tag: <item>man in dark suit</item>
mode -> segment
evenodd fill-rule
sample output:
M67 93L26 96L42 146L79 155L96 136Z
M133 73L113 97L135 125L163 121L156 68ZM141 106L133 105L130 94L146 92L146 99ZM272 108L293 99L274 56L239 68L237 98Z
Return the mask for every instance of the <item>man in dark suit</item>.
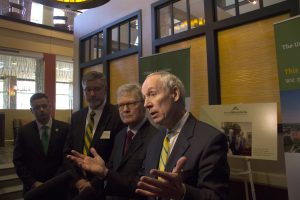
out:
M143 105L143 98L140 86L136 84L124 84L117 89L117 100L120 116L123 123L127 125L127 127L123 128L117 135L114 142L114 147L109 161L106 167L103 159L98 155L99 161L103 164L104 170L108 172L105 179L106 183L102 193L102 198L98 195L97 199L116 200L145 199L145 197L136 195L135 192L136 185L143 162L146 155L146 151L147 147L154 135L155 135L160 131L152 125L146 117L146 110ZM79 199L86 199L86 195L82 192ZM91 152L95 151L93 148Z
M82 79L82 86L85 99L89 106L74 113L71 118L71 124L70 133L65 148L65 153L68 154L72 149L90 156L90 148L94 147L104 160L104 161L108 161L110 155L112 150L113 143L115 136L124 126L120 119L117 107L107 102L107 85L106 80L103 74L95 71L91 71L84 75ZM98 188L101 188L103 184L93 174L87 173L70 163L66 162L67 168L73 170L74 179L71 184L71 192L70 197L72 198L85 189L98 191Z
M38 187L48 180L56 175L61 167L64 159L63 149L67 137L69 124L51 118L51 106L49 103L48 97L43 93L35 93L30 99L31 111L35 117L36 120L29 123L20 128L16 140L13 155L13 161L18 175L22 181L24 194L34 188ZM48 200L55 196L55 194L50 194Z
M190 113L185 111L185 93L183 84L177 77L167 72L156 72L149 75L143 83L142 90L145 100L144 105L148 110L154 122L167 128L167 133L156 135L149 146L144 164L145 168L145 176L141 177L137 185L136 193L147 196L151 199L198 200L215 200L228 199L229 187L229 167L227 161L227 140L225 135L209 125L199 121ZM99 156L94 152L94 158L90 158L82 155L68 156L84 169L91 171L99 177L109 176L109 173L101 167L101 162L98 162Z
M154 135L158 134L158 130L146 119L146 110L143 105L143 98L140 86L133 84L126 84L119 87L117 93L117 101L120 115L122 122L128 126L119 132L115 140L113 151L108 165L109 173L107 173L106 180L105 195L112 195L105 199L116 200L143 199L134 195L133 196L137 181L136 179L142 167L143 162L146 155L146 151L147 147Z

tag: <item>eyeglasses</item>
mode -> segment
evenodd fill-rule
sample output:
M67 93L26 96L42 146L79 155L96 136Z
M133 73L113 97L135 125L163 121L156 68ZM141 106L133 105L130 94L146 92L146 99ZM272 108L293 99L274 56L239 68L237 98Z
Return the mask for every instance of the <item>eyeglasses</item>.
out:
M93 92L91 91L95 92L99 92L104 88L102 87L88 87L83 90L86 92Z
M119 109L119 110L123 110L125 107L125 106L130 109L135 108L133 107L137 105L137 103L142 102L144 101L142 100L137 100L139 101L127 102L129 103L119 104L117 105Z

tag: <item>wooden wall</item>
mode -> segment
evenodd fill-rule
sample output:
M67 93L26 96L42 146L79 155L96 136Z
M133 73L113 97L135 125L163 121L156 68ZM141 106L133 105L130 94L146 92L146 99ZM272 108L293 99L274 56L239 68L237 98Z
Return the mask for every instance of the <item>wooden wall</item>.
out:
M73 51L74 39L73 34L47 29L17 22L1 19L0 20L0 46L2 47L14 49L30 51L35 52L52 54L64 56L73 57Z
M275 42L273 24L288 17L287 15L283 15L244 25L234 28L225 30L218 33L220 72L221 96L221 104L242 103L253 103L276 102L278 106L278 120L281 121L280 106L279 85L277 68Z
M116 104L116 92L118 87L123 84L128 83L138 83L138 56L139 55L135 54L133 55L111 61L109 65L110 67L110 101L111 103Z
M191 96L190 103L190 110L198 119L200 115L200 106L208 104L208 86L207 65L206 42L205 38L203 35L202 37L196 38L189 40L166 46L159 49L159 52L163 52L172 51L178 49L186 48L190 48L190 78L191 76L190 91Z

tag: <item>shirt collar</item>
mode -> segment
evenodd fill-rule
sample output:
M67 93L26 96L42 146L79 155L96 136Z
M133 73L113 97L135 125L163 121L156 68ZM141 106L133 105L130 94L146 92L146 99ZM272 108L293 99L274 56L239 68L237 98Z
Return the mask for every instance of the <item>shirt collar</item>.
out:
M50 120L45 124L44 125L40 123L36 120L37 125L39 130L44 126L46 126L50 129L52 126L52 121L53 121L51 117L50 116Z
M127 133L129 130L135 135L136 135L138 131L145 122L146 120L146 116L138 125L131 129L130 130L128 126L127 129Z
M96 115L100 115L98 114L102 113L103 110L106 103L106 97L104 101L97 109L92 110L94 109L91 108L89 107L88 115L93 111L96 113Z
M183 127L189 115L189 112L185 112L185 113L182 117L177 123L171 130L168 130L166 131L172 135L170 136L175 135L181 132L181 130Z

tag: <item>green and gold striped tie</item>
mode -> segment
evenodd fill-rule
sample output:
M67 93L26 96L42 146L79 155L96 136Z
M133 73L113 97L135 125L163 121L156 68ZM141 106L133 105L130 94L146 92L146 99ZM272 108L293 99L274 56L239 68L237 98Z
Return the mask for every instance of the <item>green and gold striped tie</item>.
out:
M163 145L160 157L159 166L159 170L161 171L165 171L165 167L167 162L170 148L170 137L169 139L170 135L168 134L167 134L164 139L163 144Z
M94 120L95 112L93 111L91 111L88 122L86 129L86 132L84 138L84 142L83 153L84 155L88 155L89 153L89 148L90 148L93 136Z

